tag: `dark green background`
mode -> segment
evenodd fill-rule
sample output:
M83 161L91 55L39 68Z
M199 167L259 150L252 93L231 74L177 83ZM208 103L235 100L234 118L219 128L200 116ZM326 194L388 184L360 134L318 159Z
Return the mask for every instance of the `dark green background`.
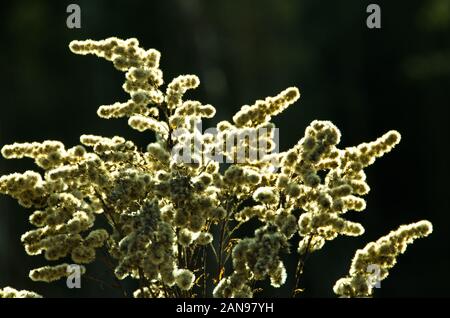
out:
M450 21L450 0L376 1L382 9L382 29L370 30L365 26L367 1L271 0L181 1L70 1L81 5L82 29L66 28L67 1L3 1L1 5L0 90L0 144L51 139L61 140L68 146L76 145L80 134L122 135L145 145L152 137L131 130L124 120L102 120L95 115L99 105L126 100L127 96L121 89L123 74L115 70L110 63L91 56L76 56L69 51L68 44L73 39L117 37L137 37L144 48L156 48L162 52L161 66L166 82L180 74L197 74L202 82L201 87L188 96L216 106L218 114L210 124L231 117L240 106L276 93L292 85L299 87L302 94L301 100L274 120L280 129L281 150L285 150L302 137L305 127L314 119L332 120L342 131L342 147L373 140L388 130L396 129L402 133L402 141L396 149L367 170L369 184L372 189L367 197L368 209L361 214L352 213L352 219L363 222L367 232L360 238L338 238L308 259L301 285L306 288L304 297L331 296L333 283L348 271L354 251L403 224L428 218L434 225L434 233L429 238L418 241L402 256L388 279L382 282L375 296L449 296L450 241L448 232L450 221L448 161L449 157ZM20 242L20 235L31 227L27 221L29 212L8 197L0 196L0 285L37 291L47 296L77 297L82 296L120 296L117 292L83 279L81 290L68 290L63 282L53 284L35 283L28 279L29 269L48 263L41 257L27 256ZM0 160L0 175L33 168L31 160L5 160ZM94 265L87 268L94 275L103 276L102 269ZM288 270L293 272L293 262L288 262ZM279 292L271 288L271 296Z

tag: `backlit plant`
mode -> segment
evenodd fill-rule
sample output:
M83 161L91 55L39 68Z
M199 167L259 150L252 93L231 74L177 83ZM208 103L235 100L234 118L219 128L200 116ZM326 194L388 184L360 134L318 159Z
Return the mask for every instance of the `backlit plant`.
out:
M72 41L69 48L76 54L93 54L113 62L115 68L125 73L124 89L131 97L126 102L98 107L98 116L108 119L126 117L131 128L147 133L152 132L157 138L143 151L131 141L118 136L81 135L79 145L67 149L61 142L51 140L7 145L0 150L5 159L31 157L41 170L7 175L0 177L0 192L17 199L20 205L35 210L28 219L35 228L22 235L21 239L29 256L43 254L48 261L59 263L31 270L29 276L34 281L51 282L71 275L69 264L79 264L86 273L85 265L96 261L100 249L106 249L112 260L114 277L119 281L128 277L136 280L138 286L132 295L136 297L251 297L255 295L254 282L268 279L275 289L284 284L288 275L294 276L293 296L300 292L298 284L306 256L322 248L325 243L341 235L359 236L364 233L363 225L346 219L346 211L364 211L366 203L362 197L369 192L364 169L399 143L401 134L391 130L374 141L339 150L340 132L330 121L314 121L307 127L303 138L287 152L275 152L277 127L270 120L300 98L298 88L291 87L274 96L242 107L230 121L219 122L213 132L203 132L199 127L202 118L212 118L216 111L214 107L183 98L186 91L200 85L196 75L182 75L175 78L163 89L163 74L159 67L160 53L154 49L143 50L136 39L109 38L101 41ZM398 255L416 238L427 236L432 230L431 222L422 221L405 225L356 252L348 276L337 281L333 289L337 295L347 297L364 297L372 295L374 282L369 266L377 266L379 280L386 278ZM287 273L282 257L289 253L299 253L296 272ZM40 295L7 287L0 290L2 297L35 297ZM251 220L256 226L253 233L242 234L238 229ZM301 240L298 246L293 246L291 241L298 234ZM105 218L109 225L101 227L96 220ZM206 262L211 258L215 259L214 265Z

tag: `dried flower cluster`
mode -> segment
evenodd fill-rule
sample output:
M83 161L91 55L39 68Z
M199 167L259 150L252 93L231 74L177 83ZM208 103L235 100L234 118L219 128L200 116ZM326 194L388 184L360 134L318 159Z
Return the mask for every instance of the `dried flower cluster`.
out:
M19 291L13 288L9 287L4 287L6 288L0 289L0 298L42 298L42 296L30 291L25 290L21 290Z
M163 89L163 74L159 67L160 53L154 49L143 50L136 39L109 38L101 41L72 41L69 48L76 54L92 54L113 62L115 68L125 73L123 89L131 96L126 102L100 106L97 113L102 118L127 118L130 127L139 131L152 130L157 138L143 152L131 141L118 136L81 135L80 144L68 149L59 141L19 143L4 146L0 152L7 159L28 157L33 159L42 172L28 171L0 177L0 192L17 199L20 205L36 210L30 215L29 222L36 227L24 234L21 239L29 256L43 254L46 260L66 262L31 270L31 280L50 282L70 275L67 262L83 265L93 263L102 250L112 258L114 276L120 281L128 277L138 280L139 288L132 293L136 297L207 297L208 286L214 284L213 296L218 297L253 297L253 282L268 279L275 288L284 285L287 275L282 256L292 250L290 239L298 234L301 238L297 251L299 255L297 278L301 274L305 255L323 247L325 242L341 235L358 236L364 233L363 225L345 219L345 212L365 210L364 196L369 190L364 169L399 143L401 134L391 130L377 140L339 150L340 132L330 121L313 121L306 129L304 137L289 151L274 153L276 127L270 120L296 101L301 96L297 88L291 87L276 95L242 107L230 121L218 122L214 133L201 131L198 126L201 119L214 117L215 107L184 98L185 92L200 85L196 75L182 75L175 78ZM338 280L334 289L336 294L346 296L369 296L373 291L367 279L366 265L376 264L382 267L382 278L386 277L396 258L414 238L425 236L431 232L431 224L424 221L401 228L356 253L348 278ZM237 235L239 227L253 218L259 221L254 237L244 238ZM32 293L5 288L0 295L13 296L36 296ZM105 218L109 227L101 228L95 220ZM214 255L217 264L206 264L208 254ZM229 165L219 165L224 157Z

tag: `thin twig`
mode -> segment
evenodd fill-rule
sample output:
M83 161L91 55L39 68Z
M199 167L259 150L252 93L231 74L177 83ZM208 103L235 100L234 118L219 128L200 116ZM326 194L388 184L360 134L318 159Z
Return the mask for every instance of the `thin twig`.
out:
M307 243L306 250L303 254L299 256L299 260L297 265L295 277L295 283L293 287L292 293L292 297L295 298L300 279L300 277L303 272L304 265L307 257L309 253L310 246L313 236L314 235L310 235Z
M207 286L206 265L207 265L206 254L206 246L203 246L203 298L206 298Z
M244 222L239 222L228 234L226 238L226 240L229 240L235 232L239 229L242 224L244 224Z
M83 276L88 279L92 281L94 281L101 284L102 285L106 286L112 289L116 289L120 288L120 286L114 285L112 285L108 283L101 279L95 277L88 274L84 274Z
M217 264L219 262L218 259L218 255L213 244L212 243L208 244L211 246L214 256L215 255L216 260Z
M222 221L220 232L219 246L218 261L218 269L217 280L220 281L220 278L222 270L222 265L223 249L223 245L224 237L225 227L227 223L225 219L224 221Z
M121 289L124 296L127 297L128 297L126 290L125 290L120 281L117 277L114 272L114 266L106 256L98 255L98 257L107 267L107 268L111 270L112 274L113 277L117 286ZM106 254L104 250L102 250L104 254Z

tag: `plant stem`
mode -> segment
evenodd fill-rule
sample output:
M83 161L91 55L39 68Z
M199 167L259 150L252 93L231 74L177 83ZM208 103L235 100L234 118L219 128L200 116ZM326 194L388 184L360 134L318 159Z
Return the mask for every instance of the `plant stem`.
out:
M220 232L219 246L218 257L218 269L217 280L220 281L222 269L222 265L223 249L223 243L224 239L225 227L227 223L225 219L224 221L222 221Z
M299 284L300 277L303 272L304 265L309 252L310 245L313 237L313 235L310 235L307 243L306 250L303 254L299 256L299 260L297 265L295 277L295 283L293 287L292 294L292 298L295 298L297 293L297 289Z

